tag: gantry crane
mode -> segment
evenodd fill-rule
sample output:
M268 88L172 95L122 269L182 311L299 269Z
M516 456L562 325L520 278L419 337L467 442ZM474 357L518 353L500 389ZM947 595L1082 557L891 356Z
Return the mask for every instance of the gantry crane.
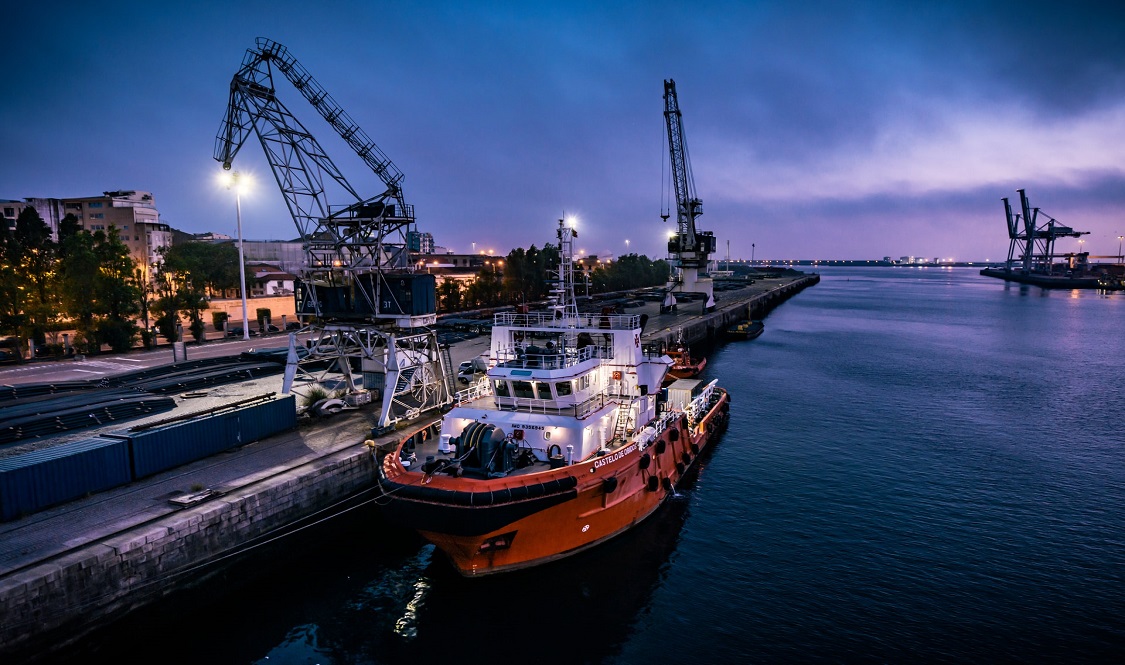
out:
M702 200L696 195L694 181L688 157L681 112L679 108L674 79L664 80L664 111L670 158L670 171L676 202L677 231L669 236L668 251L674 269L663 304L664 309L671 310L676 306L675 292L701 292L707 295L704 310L708 311L714 307L712 279L699 276L700 269L706 270L710 255L716 251L716 240L712 232L702 232L697 229L696 220L702 213ZM664 208L660 216L666 222L671 212Z
M293 334L283 390L342 381L347 389L346 401L353 405L369 401L373 392L383 397L379 424L385 428L400 419L449 404L454 385L448 352L442 353L430 326L436 321L434 276L414 272L408 257L406 235L414 225L414 207L406 203L401 186L404 175L282 44L259 37L231 81L228 108L217 136L214 156L227 170L251 132L257 134L298 231L306 254L296 287L297 315L311 330L307 356L299 359ZM313 135L277 98L273 72L280 71L380 179L385 190L371 197L362 197L348 182ZM332 206L327 199L325 174L342 190L346 202Z
M1066 237L1078 238L1089 233L1077 231L1060 223L1044 213L1038 208L1031 208L1024 189L1018 189L1022 212L1022 223L1020 213L1014 214L1007 198L1002 198L1009 232L1010 244L1006 266L1007 271L1017 270L1023 274L1036 273L1050 274L1056 255L1054 249L1056 239ZM1040 225L1039 220L1040 214L1048 220ZM1017 251L1021 251L1022 255L1017 258ZM1074 256L1069 254L1073 264Z

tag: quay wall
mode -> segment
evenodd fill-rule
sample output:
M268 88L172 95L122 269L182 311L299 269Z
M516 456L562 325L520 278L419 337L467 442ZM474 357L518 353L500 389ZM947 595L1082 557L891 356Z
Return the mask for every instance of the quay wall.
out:
M0 577L0 657L22 659L73 641L87 632L202 577L206 571L200 568L329 506L374 485L374 463L370 452L358 445L271 476L209 500L21 570Z
M729 326L741 321L761 318L778 305L808 287L820 282L820 275L814 274L804 276L778 285L774 288L745 299L739 299L729 303L718 303L714 311L699 316L683 323L677 323L675 327L656 330L644 335L645 342L658 342L668 345L674 344L682 331L683 340L686 344L707 343L716 341L723 330Z

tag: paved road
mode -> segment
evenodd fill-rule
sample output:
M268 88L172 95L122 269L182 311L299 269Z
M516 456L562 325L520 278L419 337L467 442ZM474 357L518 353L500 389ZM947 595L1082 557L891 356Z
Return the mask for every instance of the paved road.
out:
M85 380L173 363L173 353L170 346L162 346L156 349L145 351L138 350L120 354L106 353L88 356L83 359L39 360L19 365L8 365L0 368L0 385L12 385L24 383L47 383L77 380ZM203 344L190 343L186 345L187 356L190 360L220 356L237 355L248 349L287 346L287 336L279 334L273 336L248 340L237 339L209 341Z

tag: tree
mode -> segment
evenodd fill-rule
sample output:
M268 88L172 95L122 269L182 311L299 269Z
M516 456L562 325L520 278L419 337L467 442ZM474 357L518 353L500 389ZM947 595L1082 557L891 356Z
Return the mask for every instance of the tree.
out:
M54 288L58 255L56 243L52 240L50 230L33 207L24 207L17 218L14 231L9 231L5 225L0 240L3 245L0 273L3 311L0 316L6 328L30 337L37 346L45 344L46 333L51 322L60 318L61 308Z
M196 341L203 341L204 329L201 312L209 307L207 293L220 271L208 263L220 254L207 248L215 247L206 243L185 243L161 249L162 259L154 273L158 296L151 306L151 310L158 313L157 325L162 335L171 341L179 341L178 314L186 315L191 322L189 327ZM237 271L237 259L234 265Z
M457 279L444 279L441 284L437 286L437 293L440 309L447 312L459 310L462 305L462 290L460 282Z
M72 318L76 331L75 344L89 352L95 352L105 343L118 352L132 348L138 331L132 319L140 310L140 287L137 282L135 264L116 227L110 227L108 234L100 230L92 234L84 230L66 235L59 252L65 259L60 269L59 291L64 308Z
M191 287L198 291L213 294L238 287L240 280L237 248L232 244L226 243L186 242L172 245L165 253L163 260L169 271L190 276Z

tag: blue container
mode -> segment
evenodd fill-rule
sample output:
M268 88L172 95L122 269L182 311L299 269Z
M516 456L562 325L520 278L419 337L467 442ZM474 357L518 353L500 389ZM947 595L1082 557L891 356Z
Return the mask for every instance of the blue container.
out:
M227 450L240 444L240 432L238 414L232 413L208 417L154 430L135 433L131 432L123 433L128 439L131 452L133 477L138 479Z
M242 409L237 412L239 421L240 443L247 444L296 427L296 412L295 397L290 395L261 404Z
M126 484L131 481L128 441L100 438L93 438L66 443L0 460L0 519L7 521L96 492Z

